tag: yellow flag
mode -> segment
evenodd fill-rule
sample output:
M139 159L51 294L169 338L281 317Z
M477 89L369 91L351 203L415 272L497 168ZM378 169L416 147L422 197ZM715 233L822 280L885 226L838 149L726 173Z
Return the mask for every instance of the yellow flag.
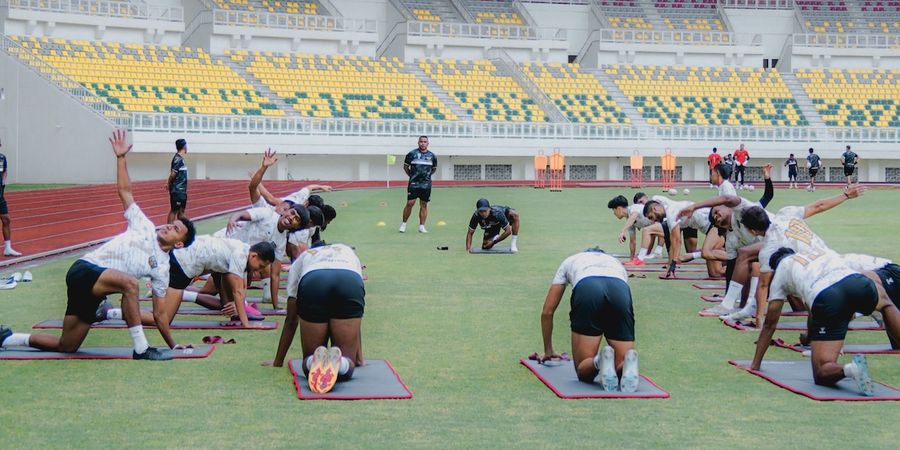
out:
M391 154L387 155L387 164L392 165L394 165L396 162L396 156L394 155L389 155Z

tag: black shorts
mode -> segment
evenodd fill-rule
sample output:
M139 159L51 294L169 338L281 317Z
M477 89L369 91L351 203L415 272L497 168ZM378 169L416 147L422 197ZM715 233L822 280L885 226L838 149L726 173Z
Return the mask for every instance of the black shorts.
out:
M604 335L609 339L624 341L634 341L634 317L631 293L627 284L620 279L608 277L588 277L579 281L573 290L571 297L570 323L572 332L588 336L599 336Z
M848 177L853 175L855 171L856 166L846 166L845 164L844 169L844 175Z
M498 226L488 228L484 229L483 241L487 241L492 239L494 237L500 235L502 229Z
M788 174L789 178L797 178L798 174L797 172L797 168L794 166L789 166L788 170Z
M844 340L854 313L868 315L873 312L878 302L878 293L874 282L861 274L853 274L846 277L819 293L815 299L810 312L809 323L809 339L815 341L827 341Z
M76 315L82 322L89 323L96 322L97 309L106 296L95 296L91 291L101 275L106 269L79 258L70 268L66 275L67 295L67 307L65 315Z
M407 200L413 200L418 199L426 203L430 201L431 187L425 188L416 188L408 187L407 193Z
M9 214L7 202L5 198L5 185L0 185L0 214Z
M170 207L172 211L181 210L185 210L187 202L187 193L170 193Z
M900 265L894 264L893 263L874 271L880 278L884 289L896 308L900 308Z
M170 252L169 255L170 270L169 287L175 289L183 290L191 284L192 278L186 275L175 257L174 252Z
M816 177L817 174L819 169L818 168L814 169L810 168L808 171L809 177L812 178Z
M684 238L692 238L696 239L698 236L698 231L696 228L688 227L687 227L682 229L682 233Z
M297 295L298 313L299 317L305 321L316 323L326 323L332 319L347 319L363 317L365 302L365 290L363 281L359 274L349 270L337 269L321 269L309 272L301 279Z

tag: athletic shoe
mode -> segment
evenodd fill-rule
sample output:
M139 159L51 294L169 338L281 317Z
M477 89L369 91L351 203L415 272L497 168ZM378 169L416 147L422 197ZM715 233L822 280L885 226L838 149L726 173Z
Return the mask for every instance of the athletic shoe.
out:
M11 278L15 281L18 282L22 281L23 276L21 272L16 272L9 278Z
M255 306L255 304L251 304L245 301L245 311L247 315L249 320L264 320L265 318L263 314Z
M867 361L865 355L861 354L854 354L851 369L851 375L857 386L864 396L870 397L874 395L874 385L869 374Z
M647 264L642 260L636 257L632 259L623 263L623 266L643 266Z
M311 361L309 365L308 376L308 384L311 391L315 393L320 393L319 389L320 381L325 375L329 362L328 363L329 356L328 349L323 346L319 346L315 350Z
M4 251L4 256L20 256L23 254L22 253L15 250L10 247L6 247Z
M9 338L13 333L11 329L8 326L0 324L0 348L2 348L3 344L7 338Z
M402 223L399 228L399 232L401 233L405 233L406 231L406 223Z
M0 284L0 290L9 290L14 289L17 285L18 283L14 280L11 278L7 278L9 279L4 279L2 284Z
M22 277L22 281L25 282L29 282L33 281L33 276L31 272L29 271L25 271Z
M638 359L638 355L634 349L630 349L626 353L624 360L623 373L620 385L620 391L625 392L634 392L637 390L639 382Z
M711 315L716 315L721 316L730 314L735 312L739 312L737 308L728 308L720 304L705 309L702 311L706 314Z
M420 225L418 229L418 232L421 233L428 233L428 232L424 225Z
M96 310L96 321L98 322L102 321L107 320L108 316L108 312L114 308L112 304L106 300L103 300L100 304Z
M518 251L517 246L515 244L511 244L510 249L511 252L513 253L517 253Z
M615 370L614 353L613 349L609 346L605 346L598 355L595 356L594 361L594 365L600 372L600 382L601 386L605 391L610 392L614 391L617 389L619 382L618 377Z
M264 301L271 301L271 294L270 287L271 279L266 278L260 281L260 285L262 292L262 297Z
M174 356L172 352L166 349L159 349L154 347L150 347L143 353L133 352L133 359L138 360L161 361L165 361L174 359Z
M755 317L755 311L749 311L743 309L727 314L720 315L719 318L722 320L731 320L737 322L749 318Z

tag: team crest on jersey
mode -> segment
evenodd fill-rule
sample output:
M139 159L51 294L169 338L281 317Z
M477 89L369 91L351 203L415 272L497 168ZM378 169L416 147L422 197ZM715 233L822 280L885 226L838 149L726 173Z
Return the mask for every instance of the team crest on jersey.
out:
M788 229L785 232L785 236L802 242L808 245L810 244L814 235L812 231L803 221L796 219L792 219L789 223Z
M151 269L155 269L158 267L158 263L156 258L154 257L156 256L150 256L148 259L148 263Z

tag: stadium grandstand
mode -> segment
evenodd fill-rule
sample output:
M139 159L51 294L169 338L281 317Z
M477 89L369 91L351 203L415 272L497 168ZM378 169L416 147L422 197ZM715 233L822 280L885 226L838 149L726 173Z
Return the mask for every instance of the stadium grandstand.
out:
M678 176L686 181L707 179L706 155L715 146L725 155L745 143L756 165L775 163L778 180L786 177L785 157L815 148L828 166L835 167L846 144L860 155L859 180L900 183L900 0L306 0L11 0L0 2L0 135L5 151L17 155L13 182L110 182L111 172L91 169L109 164L105 140L114 126L131 129L135 147L132 172L137 179L161 179L176 137L190 140L192 177L216 179L244 178L247 164L270 146L285 156L271 173L278 179L384 180L405 178L400 165L385 165L385 155L402 155L414 147L418 135L430 136L432 150L446 158L435 177L442 180L466 179L527 180L534 178L533 155L559 149L567 155L567 179L625 180L630 157L637 150L654 166L667 147L678 157ZM70 168L63 175L42 170L49 158Z

